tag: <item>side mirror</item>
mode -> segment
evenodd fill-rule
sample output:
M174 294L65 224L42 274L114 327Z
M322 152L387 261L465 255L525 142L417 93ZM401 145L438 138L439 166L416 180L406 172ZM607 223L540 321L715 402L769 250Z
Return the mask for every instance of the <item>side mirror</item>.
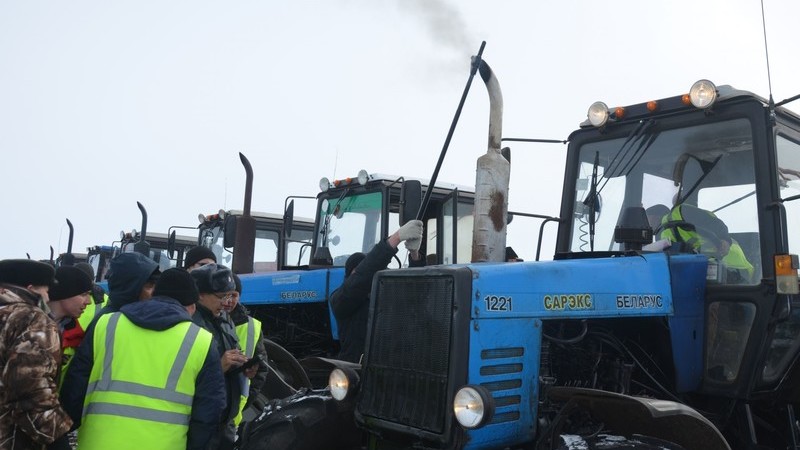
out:
M401 190L399 216L401 226L411 220L415 220L420 208L422 201L422 190L420 181L416 180L407 180L403 182ZM429 189L433 189L432 185Z
M233 215L226 215L223 225L224 238L223 239L223 246L226 248L231 248L235 247L236 237L237 217Z
M291 200L285 210L283 217L283 233L286 238L290 238L291 236L293 225L294 204L294 200Z
M174 229L169 235L167 243L167 250L169 259L174 259L175 248L176 240L176 232Z

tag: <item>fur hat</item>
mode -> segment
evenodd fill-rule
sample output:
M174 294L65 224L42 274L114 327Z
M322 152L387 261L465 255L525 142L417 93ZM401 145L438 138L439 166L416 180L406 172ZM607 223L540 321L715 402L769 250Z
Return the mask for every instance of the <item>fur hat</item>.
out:
M175 299L185 306L191 305L197 302L199 294L194 279L191 274L184 269L180 268L172 268L163 272L156 283L153 293L153 297L163 296Z
M195 264L200 260L208 258L212 259L215 263L217 262L216 255L209 248L202 246L196 246L189 250L186 254L184 260L184 268L188 268Z
M89 292L93 288L93 283L90 277L80 269L73 266L60 266L55 271L55 278L58 283L49 290L49 300L54 301L67 299L83 293Z
M26 259L9 259L0 261L0 283L4 283L24 287L31 285L38 286L52 286L55 282L55 270L51 265L38 261Z
M349 276L356 267L365 259L366 255L360 252L357 252L350 255L346 261L345 266L345 277Z
M189 273L194 279L199 293L218 293L235 291L235 284L231 270L224 266L216 264L208 264L193 270Z

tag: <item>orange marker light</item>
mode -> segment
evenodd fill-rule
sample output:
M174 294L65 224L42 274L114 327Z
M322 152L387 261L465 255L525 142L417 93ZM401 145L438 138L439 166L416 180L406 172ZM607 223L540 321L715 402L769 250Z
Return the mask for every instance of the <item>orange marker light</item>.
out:
M689 94L684 94L681 99L682 103L685 105L691 105L691 99Z
M647 101L646 107L649 112L653 112L657 110L658 106L658 103L655 101L649 101L648 103Z
M622 119L625 115L625 108L623 107L617 107L616 109L615 107L614 117L617 119Z
M780 294L796 294L800 293L800 286L798 283L798 255L786 254L774 255L775 272L777 292Z

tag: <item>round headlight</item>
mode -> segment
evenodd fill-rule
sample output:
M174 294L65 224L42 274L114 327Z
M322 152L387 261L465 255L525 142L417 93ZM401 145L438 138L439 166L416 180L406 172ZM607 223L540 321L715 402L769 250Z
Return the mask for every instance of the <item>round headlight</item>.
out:
M456 419L461 426L468 429L472 429L477 428L485 424L490 419L493 414L493 401L489 393L483 387L469 386L465 386L456 393L453 403L454 412Z
M224 209L220 209L219 208L218 215L220 219L224 219L226 215L226 213Z
M206 219L205 215L201 213L201 214L198 215L198 219L201 224L205 223Z
M347 368L335 368L329 376L329 385L332 397L338 401L343 401L352 397L357 389L358 383L358 376L354 370Z
M710 80L699 80L692 85L689 94L692 105L698 108L703 109L707 108L713 105L717 98L717 88Z
M369 179L369 175L367 171L363 169L358 172L358 177L357 177L359 185L365 185Z
M322 192L326 192L330 187L330 182L328 178L324 177L320 179L319 183L319 187L321 191Z
M606 104L598 101L592 104L589 109L587 115L588 120L593 126L598 127L605 125L609 118L609 112L608 108Z

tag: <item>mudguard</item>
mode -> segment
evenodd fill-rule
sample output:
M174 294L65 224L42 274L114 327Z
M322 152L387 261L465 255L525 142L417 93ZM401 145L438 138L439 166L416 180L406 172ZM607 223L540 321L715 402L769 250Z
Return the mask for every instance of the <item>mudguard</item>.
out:
M594 420L602 422L614 432L629 436L634 434L650 436L677 444L686 449L702 448L708 450L730 450L730 447L718 429L707 419L695 410L683 404L671 401L649 398L636 397L604 391L582 388L554 387L547 390L551 400L564 403L564 410L576 408L589 412Z

